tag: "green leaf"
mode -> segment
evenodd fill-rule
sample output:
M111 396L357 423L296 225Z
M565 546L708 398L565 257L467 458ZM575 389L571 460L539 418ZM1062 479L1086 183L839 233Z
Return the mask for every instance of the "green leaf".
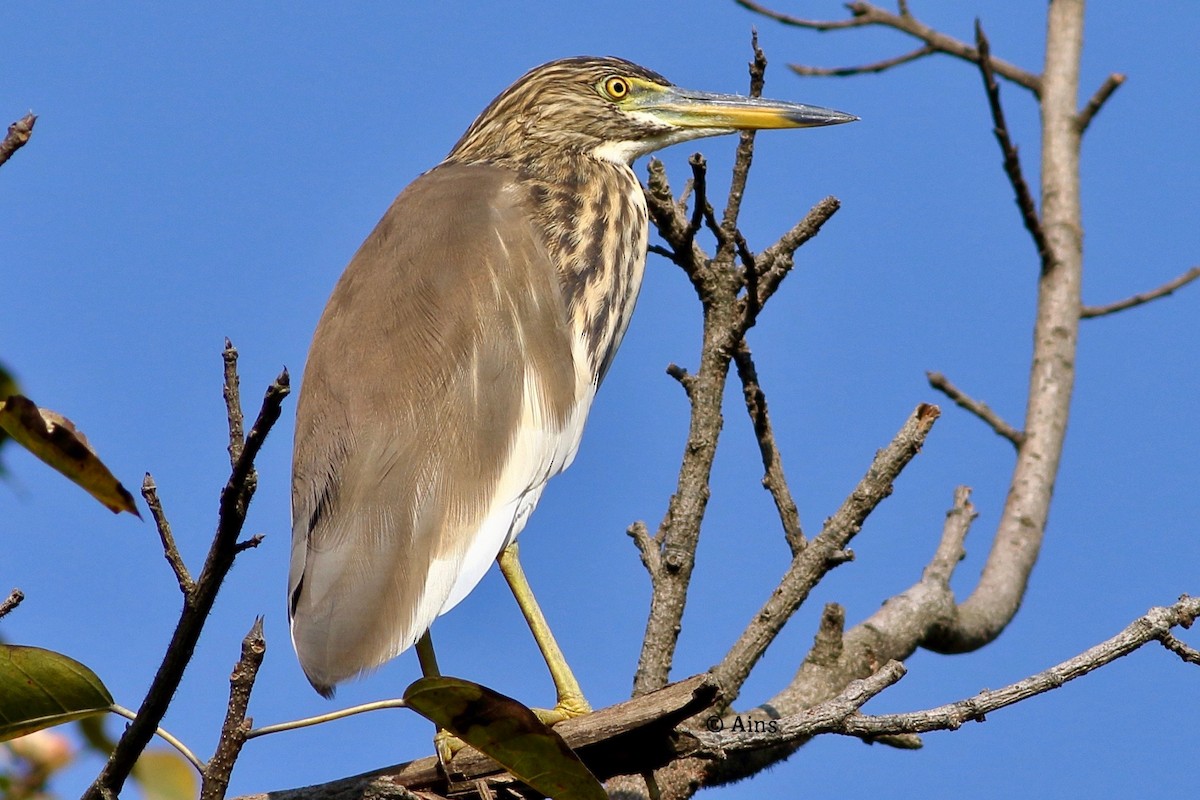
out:
M113 702L111 695L99 678L86 666L64 655L39 648L14 645L0 645L0 742L38 730L106 711Z
M197 775L193 767L178 754L169 750L155 749L144 751L135 764L132 775L141 789L145 800L197 800L200 788Z
M405 690L404 699L413 710L497 761L517 778L554 800L606 800L607 794L599 782L559 735L546 725L527 707L515 700L475 683L453 677L430 677L416 681Z
M41 460L80 486L116 514L125 510L140 517L132 496L100 460L83 435L69 420L53 411L39 408L30 399L15 393L0 402L0 428Z

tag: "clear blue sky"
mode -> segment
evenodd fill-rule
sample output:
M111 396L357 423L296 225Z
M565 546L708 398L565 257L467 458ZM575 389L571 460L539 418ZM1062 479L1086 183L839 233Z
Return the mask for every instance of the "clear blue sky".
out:
M767 94L841 109L863 117L854 126L761 135L743 217L752 248L763 248L824 195L838 195L844 207L809 247L751 337L805 525L814 533L917 403L942 399L925 385L924 370L937 369L1020 425L1037 261L1013 205L975 69L943 56L880 76L843 80L798 79L785 63L844 64L894 55L913 45L883 32L808 35L756 18L730 3L610 1L587 9L563 2L402 4L27 4L7 7L1 33L0 117L5 124L31 108L41 116L33 142L0 171L0 354L35 400L74 419L132 491L152 471L188 562L198 569L215 522L217 494L227 475L220 350L225 335L239 347L248 414L283 365L299 380L313 326L339 272L399 189L439 161L486 102L533 64L579 53L624 55L694 89L744 91L752 25L771 59ZM1044 553L1019 616L999 641L970 656L915 655L908 676L867 710L919 710L1025 677L1108 637L1149 608L1198 590L1198 288L1150 306L1083 324L1075 408ZM657 525L672 487L686 427L684 395L662 368L695 365L700 316L688 284L675 267L653 256L632 330L595 406L576 466L552 484L522 539L526 566L566 653L595 706L627 697L645 619L649 584L624 528L636 518ZM766 775L716 796L909 797L942 785L975 797L1177 797L1195 789L1197 672L1155 646L1056 692L905 752L824 737ZM1200 259L1195 121L1200 115L1200 7L1092 3L1081 91L1086 98L1112 70L1130 77L1089 130L1083 155L1088 303L1106 303L1165 282ZM94 667L125 706L138 705L175 621L180 599L150 523L112 515L27 455L5 448L13 481L0 487L0 590L21 585L29 600L2 624L5 638L67 652ZM853 545L859 559L835 571L786 629L746 687L742 705L758 703L784 685L807 650L821 604L838 600L855 623L921 575L956 485L971 484L980 513L955 585L964 596L978 573L1004 496L1012 449L966 414L947 404L927 446ZM206 757L212 751L239 642L257 614L265 614L269 649L251 707L262 724L334 709L305 683L288 641L284 597L289 534L288 479L293 402L263 452L249 530L267 538L237 564L165 725ZM729 395L724 442L674 676L683 678L715 664L785 570L786 556L738 395ZM232 776L236 794L319 782L428 754L431 727L408 712L389 712L251 742ZM502 581L494 574L435 630L444 668L536 705L551 701L551 686ZM999 56L1040 71L1045 3L914 4L925 21L966 39L978 13ZM397 695L419 672L409 653L366 680L342 687L337 706ZM1032 182L1037 168L1036 107L1026 93L1005 84L1003 97ZM676 188L684 184L687 154L698 149L711 160L713 189L726 186L733 138L674 148L666 156ZM100 766L89 760L57 787L71 797ZM804 13L844 14L831 2L803 4Z

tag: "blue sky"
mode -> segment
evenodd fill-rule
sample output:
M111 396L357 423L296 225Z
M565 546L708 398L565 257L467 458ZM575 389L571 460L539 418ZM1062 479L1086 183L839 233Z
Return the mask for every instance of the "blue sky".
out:
M756 18L729 2L612 2L584 8L560 2L406 4L31 4L8 8L1 36L0 116L5 124L32 108L40 117L33 142L0 171L0 356L37 402L72 417L131 490L151 471L188 562L198 569L215 522L217 494L227 475L220 349L226 335L239 347L247 412L283 365L299 380L311 332L337 275L399 189L439 161L489 100L532 65L569 54L618 54L694 89L744 91L752 25L771 60L766 94L860 114L854 126L761 135L742 220L752 247L759 250L829 193L844 206L810 246L751 336L805 528L813 534L918 402L940 402L944 412L927 445L853 545L858 559L832 573L773 646L744 690L743 706L764 700L786 683L808 647L822 603L840 601L854 623L921 575L956 485L970 484L980 513L954 586L964 596L981 569L1013 459L1007 444L927 388L923 372L936 369L1019 425L1022 416L1037 263L1003 177L977 72L942 56L872 78L803 80L784 68L789 61L835 65L893 56L911 43L880 31L809 35ZM904 681L868 705L870 711L918 710L1011 682L1074 655L1198 584L1199 292L1195 286L1155 305L1083 323L1076 400L1046 545L1022 609L1004 636L980 652L951 658L918 652ZM674 266L652 256L635 320L594 409L577 464L551 485L522 538L524 563L562 645L594 706L627 697L646 615L649 584L624 528L636 518L657 525L671 491L686 428L684 395L662 368L695 365L700 316L687 281ZM1196 670L1150 647L1099 673L955 733L930 734L915 754L827 736L764 776L713 795L916 796L943 782L971 796L1171 797L1194 787ZM1103 304L1161 284L1198 262L1196 141L1199 7L1176 3L1168 13L1136 13L1133 4L1091 4L1082 97L1115 70L1130 77L1088 131L1083 154L1087 303ZM180 599L150 523L112 515L27 455L4 450L13 479L0 487L0 590L22 586L29 600L2 624L6 639L61 650L94 667L125 706L138 704L176 619ZM288 641L284 600L289 536L288 488L292 402L260 458L260 486L247 527L267 538L236 565L165 725L207 757L223 716L228 673L255 614L265 614L269 650L250 709L261 724L332 710L304 681ZM760 481L760 463L738 397L733 393L674 677L701 672L719 659L786 569L787 551ZM386 712L251 742L232 776L235 794L319 782L428 754L431 728L408 712ZM541 706L551 700L551 684L502 582L495 573L434 629L444 669ZM1045 4L914 4L925 21L964 39L980 15L998 56L1040 71ZM408 653L367 679L341 688L337 706L397 695L419 672ZM1005 105L1031 181L1037 184L1037 109L1026 93L1004 84ZM677 190L695 149L709 157L714 195L726 185L734 138L677 147L664 155ZM72 796L100 767L88 760L57 787ZM803 14L843 14L833 2L803 4Z

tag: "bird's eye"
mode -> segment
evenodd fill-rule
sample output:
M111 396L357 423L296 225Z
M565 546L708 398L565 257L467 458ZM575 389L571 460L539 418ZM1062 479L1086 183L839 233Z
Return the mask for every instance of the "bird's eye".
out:
M623 99L628 95L630 88L628 81L620 77L610 77L605 82L603 86L606 94L613 100L619 100Z

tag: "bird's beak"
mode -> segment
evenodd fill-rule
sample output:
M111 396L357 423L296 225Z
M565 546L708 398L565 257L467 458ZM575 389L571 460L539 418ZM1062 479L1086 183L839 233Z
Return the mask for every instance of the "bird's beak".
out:
M656 91L645 92L635 102L634 108L638 111L648 113L663 122L679 128L704 129L716 131L798 128L833 125L859 120L857 116L829 109L784 101L695 91L672 87L653 86Z

